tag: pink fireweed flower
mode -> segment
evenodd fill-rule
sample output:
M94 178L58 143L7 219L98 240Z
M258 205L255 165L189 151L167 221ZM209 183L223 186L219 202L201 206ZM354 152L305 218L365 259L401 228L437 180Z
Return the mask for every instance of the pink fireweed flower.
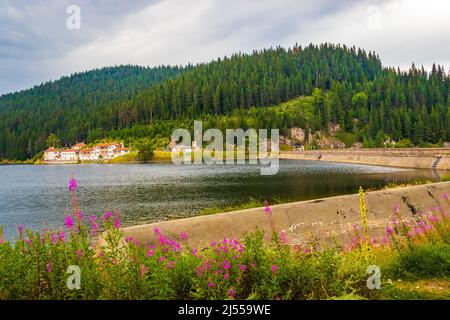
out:
M448 200L449 196L448 197L448 193L444 193L443 195L443 199L444 199Z
M50 273L52 272L52 265L49 261L49 264L48 262L46 266L47 268L47 272Z
M272 214L270 213L272 212L270 206L269 208L269 204L266 200L264 203L264 211L266 215Z
M94 222L91 227L91 232L95 234L99 231L99 227L97 223L95 222Z
M215 284L211 282L209 282L208 285L209 288L211 288L215 286Z
M119 219L119 215L117 212L114 217L114 226L117 230L118 229L121 227L120 217Z
M438 221L437 217L432 214L431 213L428 217L429 222L433 224Z
M188 234L184 232L180 234L180 240L185 241L188 239Z
M64 232L65 231L61 231L59 232L58 233L58 237L61 242L65 242L66 240L66 236Z
M73 178L71 178L69 182L69 190L73 192L74 191L77 189L77 181Z
M149 258L153 256L154 255L154 251L151 249L150 248L147 252L147 257L149 257Z
M81 211L79 211L76 215L77 221L82 221L84 218L84 213Z
M216 245L216 241L212 241L210 244L211 247L214 247Z
M23 239L24 227L22 224L19 224L18 228L19 234L19 239L21 240Z
M166 268L169 269L173 268L175 263L174 261L168 261Z
M286 234L286 231L282 230L284 231L281 231L279 237L280 235L280 239L282 243L286 243L288 242Z
M50 241L52 244L56 244L58 240L58 236L53 233L50 235Z
M77 258L80 259L82 257L83 253L84 252L80 249L79 248L76 252Z
M94 215L89 215L88 220L90 223L95 223L97 221L97 217Z
M106 221L110 219L112 216L113 215L112 212L108 211L106 212L105 212L104 216L104 220Z
M224 269L228 270L229 268L230 270L231 266L228 260L225 260L223 264Z
M223 277L226 281L229 277L229 274L227 273L223 275Z
M420 220L422 221L419 221L418 226L421 228L426 229L427 224L426 223L424 220Z
M192 248L192 255L197 256L198 250L197 248Z
M241 265L240 268L241 271L246 271L247 267L245 265Z
M74 224L73 217L72 219L71 215L67 215L65 219L65 225L67 229L71 230L73 228Z
M235 298L236 294L233 288L230 288L228 292L228 296L232 298Z
M32 244L30 239L27 239L26 238L25 242L31 249Z
M126 242L130 242L133 241L133 237L129 236L128 235L125 239Z
M387 226L386 229L386 235L389 236L392 234L393 230L390 226Z
M172 246L172 250L175 252L181 251L182 250L181 245L180 243L175 242Z
M278 266L274 265L272 265L271 270L274 274L278 269Z
M165 245L167 242L167 240L165 236L161 235L159 237L159 241L160 245Z
M164 256L160 256L162 257L159 257L158 261L161 262L165 260L166 258Z
M413 238L415 234L415 232L414 231L411 231L407 232L406 236L409 238Z
M161 235L160 230L159 228L154 228L154 235L156 236L157 235Z

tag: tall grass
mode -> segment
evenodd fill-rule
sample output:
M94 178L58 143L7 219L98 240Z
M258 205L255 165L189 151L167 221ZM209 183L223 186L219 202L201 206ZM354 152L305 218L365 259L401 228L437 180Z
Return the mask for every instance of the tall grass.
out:
M381 238L370 238L367 228L364 195L361 189L362 236L359 227L355 227L355 236L352 242L324 248L316 245L293 246L288 243L285 233L276 231L268 202L261 211L271 226L270 234L256 230L240 239L227 238L212 242L205 247L187 247L188 234L182 233L177 236L170 238L158 229L153 229L153 234L158 239L155 243L143 244L130 237L123 240L118 212L107 212L99 217L91 215L87 216L80 211L76 194L76 182L71 180L70 189L74 211L66 217L64 228L39 232L27 231L20 225L18 238L13 242L5 241L0 233L0 299L318 299L391 298L388 280L401 278L407 280L434 278L448 279L450 268L450 245L449 223L446 213L437 208L430 214L411 221L401 219L399 210L395 207L392 219L386 229L386 234ZM370 290L367 286L367 267L371 265L378 265L382 271L382 290ZM81 289L69 289L67 285L68 276L67 270L73 264L81 269Z

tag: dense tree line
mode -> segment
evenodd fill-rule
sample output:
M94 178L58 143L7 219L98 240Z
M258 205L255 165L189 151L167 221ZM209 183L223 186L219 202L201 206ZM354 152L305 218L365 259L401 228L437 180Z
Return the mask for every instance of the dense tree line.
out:
M330 123L339 124L342 131L350 133L368 146L377 146L386 134L395 139L410 139L414 144L433 143L450 139L450 79L443 67L434 65L430 73L414 66L408 71L382 67L379 57L374 53L346 46L324 44L302 47L297 45L292 48L286 49L280 47L255 51L250 54L240 53L210 62L184 68L165 68L147 69L147 75L153 75L150 81L141 74L142 70L135 70L134 76L104 75L101 82L109 85L98 91L98 80L95 76L80 80L78 75L78 86L69 86L76 78L70 77L23 92L0 97L0 157L24 159L32 156L42 149L46 137L54 131L64 144L83 139L90 141L108 137L129 139L148 135L171 136L169 130L177 123L186 124L189 119L207 119L211 125L217 125L218 118L222 119L222 125L231 119L236 126L250 125L283 128L298 125L316 130L327 129ZM299 96L310 96L301 103L301 110L291 108L288 112L278 112L273 108L258 108L278 105ZM249 121L240 122L239 117L248 117Z
M55 133L61 140L62 145L69 145L77 140L80 141L86 138L88 132L93 129L110 129L110 123L113 118L111 106L119 101L127 101L131 99L144 89L155 83L174 77L184 70L180 67L169 67L163 66L152 68L133 66L118 66L105 68L79 73L37 86L31 89L0 96L0 158L15 159L23 160L32 157L46 148L46 140L51 133Z

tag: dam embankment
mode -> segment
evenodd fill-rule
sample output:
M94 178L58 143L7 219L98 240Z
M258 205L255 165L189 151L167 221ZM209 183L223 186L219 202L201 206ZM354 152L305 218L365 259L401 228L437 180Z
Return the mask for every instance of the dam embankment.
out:
M300 245L313 238L317 241L350 240L354 235L353 224L361 225L358 194L347 195L271 206L271 215L272 223L278 231L285 230L289 243ZM153 229L158 228L163 234L173 237L177 237L183 232L188 234L188 244L194 246L206 246L212 241L217 241L227 237L233 237L242 238L245 233L257 230L270 231L269 217L262 207L244 210L182 219L123 228L124 237L130 236L142 243L158 242ZM437 216L439 208L445 212L450 212L450 205L447 195L450 191L450 181L431 184L375 191L366 193L366 202L369 233L373 235L383 235L387 224L391 220L393 213L393 208L398 206L401 217L407 219L415 218L423 214L428 214L434 210Z
M291 152L280 152L280 159L291 159L336 162L376 165L410 168L446 170L450 170L450 148L407 148L403 149L342 149L320 150L293 151Z

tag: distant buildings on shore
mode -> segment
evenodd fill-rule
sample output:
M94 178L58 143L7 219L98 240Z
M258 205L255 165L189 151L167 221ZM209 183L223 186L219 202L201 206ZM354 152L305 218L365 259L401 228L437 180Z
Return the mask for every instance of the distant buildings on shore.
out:
M114 159L114 158L128 154L130 151L129 149L124 147L122 143L111 142L113 143L100 143L90 147L83 143L78 143L74 145L68 149L59 149L52 147L44 151L44 161L49 162L57 162L59 161L64 162L85 161L108 160Z

